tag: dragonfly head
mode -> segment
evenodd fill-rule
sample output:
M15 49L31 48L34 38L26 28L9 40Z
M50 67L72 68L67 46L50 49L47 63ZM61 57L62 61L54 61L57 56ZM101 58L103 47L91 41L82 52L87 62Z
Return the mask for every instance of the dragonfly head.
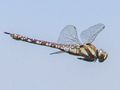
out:
M103 62L108 56L108 54L101 49L100 49L98 53L98 56L99 62Z

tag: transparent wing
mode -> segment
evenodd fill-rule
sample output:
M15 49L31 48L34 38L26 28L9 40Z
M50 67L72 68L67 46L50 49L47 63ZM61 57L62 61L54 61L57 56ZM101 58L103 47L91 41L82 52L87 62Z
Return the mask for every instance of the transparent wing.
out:
M83 43L92 43L95 39L98 34L105 28L104 24L99 24L95 25L91 27L86 30L85 30L82 32L81 32L80 36Z
M61 32L59 37L57 43L62 44L76 45L81 44L79 40L77 35L77 31L75 27L72 25L68 25L66 26L65 26Z

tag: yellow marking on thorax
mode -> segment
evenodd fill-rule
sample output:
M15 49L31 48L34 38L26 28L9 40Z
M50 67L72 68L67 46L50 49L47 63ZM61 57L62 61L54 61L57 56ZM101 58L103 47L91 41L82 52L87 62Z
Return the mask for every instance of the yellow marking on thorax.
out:
M90 46L96 53L97 50L95 46L91 44Z
M95 55L96 53L93 48L92 49L89 45L88 47L89 51L93 54L91 55Z
M98 57L96 55L97 50L95 46L91 44L87 44L86 45L85 44L86 48L87 53L88 51L89 57L94 58Z
M89 56L88 52L86 51L85 47L81 47L80 50L81 54L84 56Z

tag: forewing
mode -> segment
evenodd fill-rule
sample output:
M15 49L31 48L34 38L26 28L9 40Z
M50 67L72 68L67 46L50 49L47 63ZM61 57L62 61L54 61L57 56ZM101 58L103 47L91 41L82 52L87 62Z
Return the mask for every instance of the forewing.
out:
M80 36L83 43L92 43L95 39L98 34L105 28L105 25L103 24L98 24L96 25L95 25L91 27L86 30L85 30L82 32L81 32Z
M57 43L62 44L76 45L81 44L79 40L77 35L77 31L75 27L72 25L68 25L64 27L59 36Z

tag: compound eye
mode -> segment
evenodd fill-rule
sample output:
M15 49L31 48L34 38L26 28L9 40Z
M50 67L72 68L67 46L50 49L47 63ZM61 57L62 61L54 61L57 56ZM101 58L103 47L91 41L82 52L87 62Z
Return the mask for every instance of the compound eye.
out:
M99 62L101 62L105 61L108 56L108 54L101 49L100 50L98 54Z

